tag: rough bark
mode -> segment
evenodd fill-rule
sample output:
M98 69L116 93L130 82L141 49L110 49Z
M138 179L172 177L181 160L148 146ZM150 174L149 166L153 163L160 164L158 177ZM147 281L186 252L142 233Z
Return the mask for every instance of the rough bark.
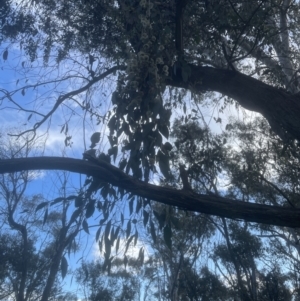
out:
M221 93L230 97L237 101L240 105L246 109L260 113L268 120L274 132L282 138L287 140L293 138L300 141L300 96L296 94L294 95L287 93L285 90L268 85L252 77L243 74L237 71L234 71L201 66L189 65L191 69L191 74L187 83L180 79L176 78L166 81L168 85L189 89L197 94L203 91L213 91Z
M179 190L171 188L157 186L140 181L124 173L117 168L101 160L98 164L87 161L77 159L56 157L34 157L32 158L23 158L4 160L0 160L0 173L18 172L24 170L64 170L94 176L101 180L122 188L136 195L162 203L175 206L183 210L187 210L234 219L242 219L251 222L255 222L273 225L291 227L295 228L300 226L300 209L263 205L252 203L246 203L239 200L235 200L214 195L209 195L197 194L191 191Z

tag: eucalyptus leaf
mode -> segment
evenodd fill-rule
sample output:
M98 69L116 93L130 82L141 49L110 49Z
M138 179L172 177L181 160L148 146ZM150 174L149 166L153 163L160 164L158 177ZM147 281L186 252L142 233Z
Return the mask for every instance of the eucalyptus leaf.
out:
M68 269L68 263L64 255L61 259L61 274L63 279L64 279L67 273Z
M36 208L35 212L36 212L41 209L48 205L50 203L48 202L43 202L39 204Z
M85 218L82 223L83 229L87 234L91 234L89 232L89 227L87 222Z
M170 228L167 224L164 228L163 234L164 236L164 240L169 249L172 249L172 235L171 226Z

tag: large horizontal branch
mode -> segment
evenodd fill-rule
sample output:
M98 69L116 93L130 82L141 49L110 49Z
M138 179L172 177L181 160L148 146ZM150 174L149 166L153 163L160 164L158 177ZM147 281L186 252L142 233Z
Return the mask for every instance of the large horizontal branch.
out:
M240 105L246 109L260 113L268 120L272 128L282 139L285 134L300 141L300 96L290 94L281 89L266 84L250 76L248 76L236 71L219 69L210 67L190 65L191 71L191 75L187 83L177 78L166 81L168 85L190 89L195 92L208 91L215 91L221 93L230 97L237 101Z
M0 160L0 174L30 170L62 170L94 176L113 185L124 189L136 195L169 205L172 205L182 209L223 217L234 219L240 219L251 222L255 222L279 226L296 227L300 227L300 209L288 208L276 206L270 206L244 202L214 195L209 195L197 194L188 190L177 190L172 188L162 187L140 181L124 173L117 168L103 161L96 164L92 162L77 159L56 157L34 157L30 158L23 158L4 160Z

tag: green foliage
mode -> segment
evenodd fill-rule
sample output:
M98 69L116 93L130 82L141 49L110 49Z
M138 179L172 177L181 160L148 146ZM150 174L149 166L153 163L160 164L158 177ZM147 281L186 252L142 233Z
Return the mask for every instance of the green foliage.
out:
M61 272L62 278L65 278L66 275L68 270L68 263L65 257L63 256L61 260Z
M118 5L110 1L75 1L35 1L34 6L34 20L30 9L13 10L6 0L3 7L6 25L9 19L22 23L12 36L6 30L2 35L19 40L32 61L36 60L38 52L42 51L45 65L47 65L51 55L56 58L57 63L64 61L74 52L87 59L83 64L90 79L99 75L103 58L108 65L123 66L115 76L117 83L111 97L112 108L105 117L97 119L107 123L109 134L108 138L110 145L108 155L115 161L121 152L123 158L121 168L133 174L136 178L148 181L151 172L155 172L154 162L156 160L164 177L168 180L170 169L168 163L170 158L163 148L163 139L169 139L171 116L180 103L184 105L180 116L186 122L200 117L188 113L186 104L182 97L187 92L172 88L169 99L163 94L166 90L166 83L174 75L172 70L180 69L183 82L190 88L188 84L192 72L190 64L206 64L222 68L238 68L246 73L256 72L263 80L271 82L275 85L282 86L287 72L282 60L277 61L273 60L274 52L281 58L280 48L285 49L283 45L278 45L280 39L275 38L282 32L274 20L280 16L281 12L278 4L254 1L250 3L224 1L210 1L209 6L200 1L189 1L183 12L183 57L178 58L174 42L176 38L174 14L176 5L174 0L165 3L141 1L123 1ZM299 21L297 5L293 3L288 8L290 19ZM81 107L95 117L101 115L94 107L85 103ZM91 138L91 149L100 141L100 132L95 132ZM296 28L291 21L289 29L291 33L290 39L296 39ZM268 69L264 65L272 64L272 72L265 72L260 76L260 70ZM256 60L252 67L244 59ZM66 136L66 146L70 145L71 136ZM7 49L3 54L3 59L7 60ZM291 54L291 60L296 64L296 60ZM289 89L295 84L291 82Z
M261 275L262 288L261 289L258 297L259 299L264 301L271 300L292 300L292 295L286 283L287 279L288 280L286 276L281 273L279 269L275 267L272 271L269 272L265 275Z
M135 276L128 272L122 267L120 259L116 258L112 264L114 272L111 272L108 277L103 271L103 264L101 261L91 262L83 262L80 268L77 269L76 274L76 279L79 284L89 292L89 300L94 301L119 300L130 301L137 300L138 294L138 280ZM132 260L130 258L130 266Z
M164 240L169 249L172 249L172 234L171 227L167 225L166 225L163 230L164 236Z
M192 269L188 263L182 272L181 277L179 281L180 285L180 289L188 296L190 300L196 300L217 301L226 300L230 294L228 289L220 280L217 276L210 272L207 267L203 267L199 273Z
M21 282L24 266L27 266L27 275L25 284L26 294L29 298L28 300L34 300L34 295L40 295L41 291L43 290L46 283L48 273L50 266L52 253L47 250L48 249L37 250L34 245L34 241L32 239L28 240L26 256L24 259L24 244L19 235L11 234L9 232L0 235L0 281L1 285L0 292L0 296L14 295L16 298L19 292L18 289ZM56 295L60 290L58 283L56 281L52 287L51 294L52 296Z
M100 163L113 164L120 167L110 174L116 183L123 180L120 170L146 183L150 182L180 190L184 181L179 173L179 167L184 166L191 189L187 193L230 198L240 202L299 208L299 143L284 137L295 128L285 126L289 116L274 121L272 103L268 103L273 88L266 86L266 104L263 109L243 95L236 98L241 105L264 114L271 124L260 118L252 118L249 122L229 119L228 124L224 124L226 109L234 104L239 109L234 100L213 94L223 83L203 74L218 70L228 85L223 91L228 97L234 95L230 82L242 74L254 90L265 83L285 89L276 91L288 99L286 108L292 105L289 97L299 92L299 3L282 1L187 1L180 21L176 9L178 1L146 1L142 0L106 1L66 1L40 0L29 3L21 1L18 7L5 0L1 8L1 26L0 42L5 41L2 56L4 66L10 65L17 40L30 61L19 62L25 82L13 91L2 91L1 104L8 99L18 111L22 108L13 96L22 95L24 99L37 88L36 100L43 94L38 88L53 84L54 89L47 101L54 107L44 113L43 99L34 105L34 110L26 109L27 123L37 120L32 126L34 134L47 121L66 100L72 102L70 118L89 116L92 126L104 123L104 131L92 133L90 149L84 150L84 158L108 172ZM61 236L72 230L89 232L97 215L96 240L104 259L94 271L93 266L83 267L86 272L83 282L91 289L90 300L131 300L135 296L133 276L117 268L118 254L122 252L122 264L128 269L134 266L127 252L132 246L136 246L147 233L151 240L152 257L148 256L146 247L140 247L136 265L142 268L152 281L168 274L162 289L153 289L156 297L175 300L187 298L194 300L227 300L239 298L245 300L291 300L291 295L285 282L294 282L295 291L299 290L297 278L274 268L273 262L265 270L261 267L266 260L273 261L272 256L298 272L298 260L293 254L299 255L299 231L271 226L263 226L211 217L154 204L151 200L139 196L140 190L129 187L136 195L93 177L88 177L78 196L60 197L39 203L35 211L44 227L49 226L54 206L61 206L64 215L70 207L73 211L68 220L65 215L58 232ZM69 125L71 120L64 120L60 126L66 148L72 145ZM27 76L42 60L47 77L35 80ZM59 78L48 76L52 68L58 71L63 62L74 67ZM174 45L179 42L175 26L181 21L183 50L180 54ZM67 273L67 260L61 256L61 272L64 278ZM110 273L109 280L96 278L105 270ZM123 276L127 281L118 291L113 291ZM69 252L74 244L74 238L67 245ZM243 92L242 83L233 88ZM108 84L108 91L98 88ZM214 265L216 272L209 268L209 263ZM282 136L277 127L285 129ZM207 259L201 262L200 253ZM210 87L206 81L214 82Z

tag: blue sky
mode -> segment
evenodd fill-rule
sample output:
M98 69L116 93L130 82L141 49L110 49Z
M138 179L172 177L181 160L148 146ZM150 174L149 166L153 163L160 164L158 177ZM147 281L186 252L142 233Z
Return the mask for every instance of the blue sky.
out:
M76 78L61 85L54 82L50 84L42 85L36 88L31 86L42 81L50 82L57 79L62 73L72 75L71 69L73 61L66 62L57 68L51 66L45 69L40 69L42 63L40 59L30 64L23 52L11 45L1 45L0 50L0 89L15 91L11 99L2 99L0 115L1 129L4 134L3 140L15 141L13 137L6 136L6 133L17 133L33 128L31 127L43 117L33 114L29 121L30 112L24 112L18 109L18 105L27 110L34 110L44 112L50 111L60 93L65 93L78 86ZM74 101L68 100L37 130L36 146L39 146L30 155L64 156L76 158L82 158L82 153L89 147L91 134L96 131L102 132L104 140L106 129L103 123L96 125L87 116L83 116L83 111ZM67 179L68 194L75 194L84 182L87 176L66 172L56 172L40 171L29 185L26 191L26 195L42 194L45 199L50 201L59 196L65 179ZM78 237L82 248L75 256L68 257L69 265L72 269L80 265L79 257L83 257L87 261L98 257L95 244L95 235L97 228L92 228L88 236L83 230ZM98 100L103 101L103 112L110 108L110 92L103 88L107 95L106 99L98 92ZM72 136L72 146L65 147L65 136ZM80 102L91 99L97 91L93 91L90 95L82 95L87 99L77 98ZM3 61L1 53L8 47L8 60ZM68 124L68 133L61 132L62 126ZM93 217L88 220L90 225L99 223ZM67 277L63 282L71 284L71 278ZM73 280L72 289L76 290L75 284ZM101 144L103 150L108 144ZM0 90L0 97L5 96ZM22 86L29 87L23 90Z
M12 45L1 45L0 50L0 88L15 92L12 96L12 100L26 110L34 110L45 114L53 108L58 96L80 87L82 80L75 77L74 68L85 76L89 76L85 67L86 59L76 55L76 54L57 68L54 58L47 68L42 68L43 63L41 57L31 64L21 50ZM98 87L71 100L66 100L57 110L37 131L37 143L40 147L36 153L41 155L54 156L62 156L76 158L82 158L82 154L90 144L90 137L93 132L102 132L99 151L104 151L109 147L106 137L108 131L103 122L96 126L96 120L87 116L77 103L90 102L92 106L99 108L99 114L104 115L111 107L110 97L115 85L114 81L110 80L98 85ZM74 194L85 181L85 175L69 173L42 171L29 186L26 193L30 195L40 193L49 201L58 197L65 178L68 182L68 194ZM0 120L3 130L11 133L31 129L35 123L40 121L42 117L34 113L28 121L31 112L24 112L9 100L5 99L1 102ZM83 248L75 255L68 259L70 267L79 266L78 259L82 257L86 260L99 257L98 247L95 243L95 234L98 228L92 228L89 235L82 231L79 238ZM205 122L217 132L221 132L227 123L226 118L221 124L214 121L218 116L218 104L212 109L207 107L201 108ZM143 243L139 242L137 248L129 249L128 255L137 256L139 248ZM66 147L64 143L66 136L72 136L72 145ZM2 53L8 47L9 53L7 62L2 60ZM231 113L240 118L244 118L243 112L232 109ZM72 77L61 84L55 81L65 75ZM193 102L188 94L187 109L191 110ZM93 219L97 214L88 220L89 225L97 224L98 220ZM172 114L175 118L181 111L180 107ZM71 278L67 276L66 285L71 282ZM72 282L72 289L76 290L74 282ZM68 125L68 132L65 133L66 125ZM0 98L4 95L0 92ZM29 88L23 90L24 86ZM61 131L64 125L64 131ZM33 86L38 83L37 87Z
M43 60L39 59L31 64L21 50L12 45L1 45L0 50L0 89L15 91L11 96L11 100L3 97L0 109L0 120L5 141L21 143L22 138L18 139L5 135L6 133L15 134L31 129L35 123L41 120L41 116L34 114L29 118L32 112L25 112L19 109L34 110L45 113L51 110L58 96L80 86L80 84L76 78L59 85L54 82L42 85L41 81L50 82L65 74L73 75L71 70L75 60L70 59L56 68L55 62L47 68L41 68ZM67 100L58 109L36 132L35 148L30 155L64 156L75 158L81 158L85 148L89 148L91 134L96 131L103 133L99 146L99 151L105 151L109 146L106 137L108 133L106 126L102 123L96 125L96 120L91 120L74 100ZM86 179L85 175L59 171L41 171L35 173L35 179L28 184L26 195L42 194L45 200L50 201L61 195L61 190L67 178L67 195L76 194ZM100 223L97 212L88 221L90 227L90 236L82 230L78 237L81 247L80 251L68 258L69 268L74 269L80 266L82 260L96 260L100 255L98 245L95 241L95 235L98 227L92 227ZM83 93L80 97L76 97L77 102L90 101L92 105L97 106L101 101L102 105L99 109L99 113L104 115L111 107L110 96L115 82L108 81L107 83L101 84L99 88L88 93ZM128 256L137 257L140 247L145 246L145 258L148 252L145 244L139 241L136 247L132 247L127 251ZM63 281L64 285L80 295L74 280L70 274ZM66 136L72 136L72 145L66 147L64 142ZM8 60L3 61L2 54L7 46L9 51ZM124 246L121 239L119 256L123 257ZM42 221L44 213L42 209L38 213ZM62 131L62 126L65 130L68 123L68 132ZM0 97L4 96L3 91L0 90ZM38 87L34 88L35 83L39 83ZM72 215L72 209L68 214ZM87 71L83 68L83 73ZM29 131L28 135L33 134ZM39 247L39 241L36 246Z

